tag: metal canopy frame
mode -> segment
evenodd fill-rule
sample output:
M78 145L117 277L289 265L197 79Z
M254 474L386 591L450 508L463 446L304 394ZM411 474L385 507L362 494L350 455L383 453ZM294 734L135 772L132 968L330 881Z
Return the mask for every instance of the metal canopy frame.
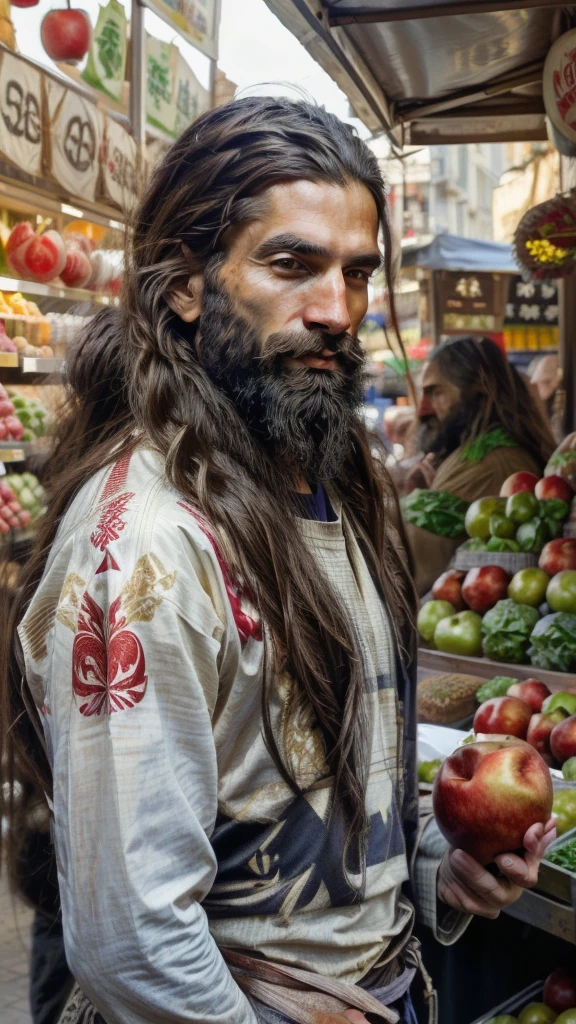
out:
M385 132L397 152L405 146L469 142L544 141L548 140L542 96L542 77L546 47L572 23L576 23L576 0L386 0L310 0L264 0L272 10L346 93L355 111L373 133ZM484 19L494 19L502 41L502 22L504 18L526 15L512 20L528 45L525 51L519 44L514 59L502 60L503 46L494 45L495 58L484 63L484 75L478 74L483 62L471 62L469 74L454 72L454 39L466 33L466 16L470 17L471 44L479 31L479 46L489 51L490 25L480 26ZM426 40L432 40L434 85L426 90L417 88L432 78L415 70L415 58L426 64ZM439 64L444 31L442 18L446 23L446 38L452 42L452 64L445 73ZM390 39L385 35L387 23L390 27ZM470 59L464 49L462 60Z
M441 0L428 0L416 5L398 0L398 6L377 9L367 8L363 10L341 6L337 3L325 2L328 24L333 27L355 24L371 24L423 19L470 14L493 13L525 9L559 8L566 6L566 0L490 0L456 0L452 3Z

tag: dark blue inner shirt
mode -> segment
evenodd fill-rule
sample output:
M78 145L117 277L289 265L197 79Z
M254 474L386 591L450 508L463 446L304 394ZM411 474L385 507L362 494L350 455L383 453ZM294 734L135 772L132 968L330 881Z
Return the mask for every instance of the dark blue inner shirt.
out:
M335 522L338 518L332 506L329 498L325 490L321 484L316 484L311 494L296 494L297 504L297 513L302 518L324 522Z

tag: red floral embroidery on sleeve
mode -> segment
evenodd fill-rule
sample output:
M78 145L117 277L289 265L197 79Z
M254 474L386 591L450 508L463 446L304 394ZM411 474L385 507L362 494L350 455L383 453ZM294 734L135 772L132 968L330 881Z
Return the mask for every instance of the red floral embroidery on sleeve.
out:
M131 500L135 494L131 492L126 492L110 500L103 508L96 527L90 537L90 541L94 547L103 551L111 541L118 539L119 535L124 529L126 524L123 517Z
M92 597L86 592L83 597L73 649L73 689L77 696L86 699L79 709L84 716L108 714L133 707L142 700L146 691L148 679L145 673L145 660L142 645L138 637L126 628L126 618L121 613L121 597L117 598L110 606L107 618Z
M262 628L259 620L245 612L242 607L242 598L245 597L249 599L249 595L232 578L229 567L224 559L216 540L212 533L208 524L204 518L196 509L184 502L179 501L178 505L191 515L211 544L223 576L226 591L231 607L240 640L243 645L251 638L262 641Z
M111 470L101 495L101 500L106 500L116 494L125 484L127 479L131 458L131 453L128 453L115 463Z

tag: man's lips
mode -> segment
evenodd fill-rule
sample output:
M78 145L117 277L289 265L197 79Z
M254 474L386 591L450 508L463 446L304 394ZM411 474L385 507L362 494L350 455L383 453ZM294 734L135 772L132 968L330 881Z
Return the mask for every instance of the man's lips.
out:
M285 357L284 362L287 367L296 367L305 366L311 368L323 370L334 371L339 370L339 363L337 357L333 351L328 349L324 349L319 353L310 353L297 357Z

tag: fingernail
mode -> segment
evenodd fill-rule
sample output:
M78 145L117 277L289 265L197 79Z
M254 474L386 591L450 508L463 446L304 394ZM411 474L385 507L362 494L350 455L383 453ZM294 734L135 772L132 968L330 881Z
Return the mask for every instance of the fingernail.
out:
M510 857L504 857L501 862L503 867L505 868L509 868L513 866L513 859Z

